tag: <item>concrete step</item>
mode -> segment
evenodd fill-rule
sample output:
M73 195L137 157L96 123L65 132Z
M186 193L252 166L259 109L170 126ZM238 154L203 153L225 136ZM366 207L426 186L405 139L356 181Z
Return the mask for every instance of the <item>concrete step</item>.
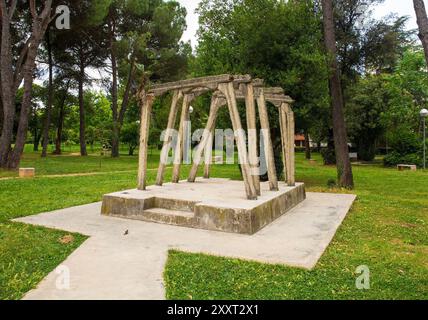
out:
M174 225L193 226L195 223L195 216L193 212L180 210L174 210L162 208L149 208L151 209L144 210L142 214L142 220L147 221Z
M193 214L195 206L197 203L196 201L192 201L180 199L172 199L168 198L155 197L154 202L152 206L153 208L157 208L166 209L174 211L185 211L190 212Z

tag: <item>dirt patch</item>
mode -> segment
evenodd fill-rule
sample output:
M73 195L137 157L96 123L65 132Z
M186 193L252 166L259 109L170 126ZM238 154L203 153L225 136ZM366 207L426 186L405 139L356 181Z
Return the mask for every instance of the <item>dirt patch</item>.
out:
M62 237L59 240L60 243L63 244L69 244L73 242L74 241L74 237L71 235L66 235Z

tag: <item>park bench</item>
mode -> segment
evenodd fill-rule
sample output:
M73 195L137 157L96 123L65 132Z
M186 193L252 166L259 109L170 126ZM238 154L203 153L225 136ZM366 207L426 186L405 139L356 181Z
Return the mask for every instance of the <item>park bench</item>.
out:
M400 164L398 165L397 166L398 170L400 171L409 170L413 171L417 171L417 166L415 165Z

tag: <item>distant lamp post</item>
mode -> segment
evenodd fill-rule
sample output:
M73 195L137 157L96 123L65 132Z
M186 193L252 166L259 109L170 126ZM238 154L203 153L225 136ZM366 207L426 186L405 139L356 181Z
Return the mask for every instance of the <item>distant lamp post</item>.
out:
M426 119L428 116L428 110L426 109L422 109L420 113L420 115L423 121L423 143L424 153L423 157L424 165L424 170L426 170Z

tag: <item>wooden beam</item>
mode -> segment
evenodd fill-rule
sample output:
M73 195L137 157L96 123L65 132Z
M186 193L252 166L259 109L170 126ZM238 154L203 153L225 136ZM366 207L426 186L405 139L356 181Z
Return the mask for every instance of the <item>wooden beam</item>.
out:
M140 136L139 159L138 182L138 190L146 190L147 176L148 145L149 135L150 121L153 103L155 98L154 94L147 94L144 99L141 112L141 121Z
M256 112L254 92L254 88L252 84L242 84L240 88L245 97L246 111L248 144L249 162L251 170L252 179L258 196L261 196L260 177L259 165L258 150L258 145L256 121Z
M264 145L264 152L266 159L268 171L269 182L270 190L275 191L279 190L278 187L278 183L274 155L272 142L271 138L269 121L266 103L264 95L263 90L260 90L259 96L257 100L258 104L259 114L261 125L263 139Z
M188 118L190 104L194 97L192 94L185 94L183 100L179 129L178 137L176 146L174 154L173 175L172 180L173 183L178 183L180 178L180 170L183 158L183 154L185 122Z
M279 108L280 123L281 137L283 161L284 173L284 181L287 183L289 168L289 162L290 158L288 144L289 138L288 131L287 112L286 107L289 106L284 103L282 103Z
M180 90L176 90L173 95L171 107L166 131L164 139L163 146L161 153L161 157L157 175L156 182L157 185L161 186L163 185L165 169L167 165L169 151L171 146L173 130L174 130L176 120L178 111L178 102L182 99L183 95Z
M204 154L205 161L203 162L205 163L204 168L204 177L205 179L209 179L210 177L210 170L212 162L213 155L212 151L213 147L214 135L214 130L212 130L211 133L210 137L208 140L207 146L206 146Z
M224 74L224 75L204 77L197 78L184 80L180 81L172 82L150 86L149 93L152 93L156 95L161 95L169 91L176 90L181 90L201 88L201 87L216 88L219 83L231 81L233 80L233 76L229 74Z
M244 132L240 118L236 100L234 86L233 82L228 83L223 83L219 85L218 89L225 95L228 105L234 132L235 132L235 138L237 143L239 159L240 160L247 197L250 200L257 200L257 192L254 185L252 178L248 161L248 155L246 146L246 142Z
M219 99L215 96L213 96L211 101L210 112L208 120L200 142L195 152L192 168L191 168L188 180L190 182L195 182L197 174L198 169L201 162L203 152L207 150L210 140L212 140L212 135L217 117L219 106ZM212 151L212 144L211 149Z

